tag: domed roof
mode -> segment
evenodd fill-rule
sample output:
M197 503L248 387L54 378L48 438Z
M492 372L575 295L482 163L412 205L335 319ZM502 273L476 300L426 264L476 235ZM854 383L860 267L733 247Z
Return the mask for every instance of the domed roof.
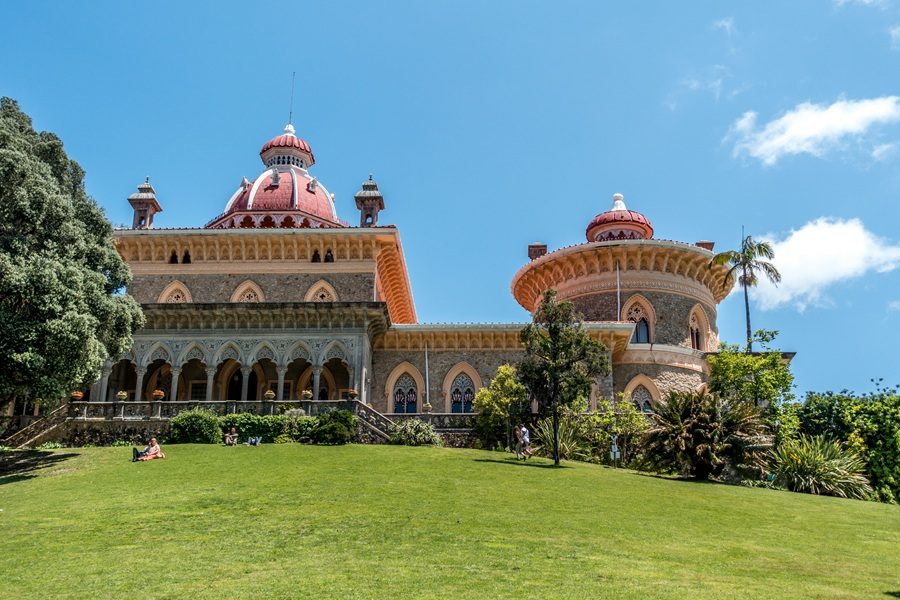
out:
M650 239L653 235L653 228L649 220L641 213L627 209L624 202L624 196L618 193L613 195L613 204L610 210L599 214L592 219L586 230L586 235L588 242L617 240L624 239Z
M245 178L228 201L222 214L208 223L206 228L263 227L344 227L348 225L337 217L332 194L306 170L314 161L310 147L305 141L295 136L293 126L288 123L285 133L270 140L262 148L260 155L267 168L252 182Z

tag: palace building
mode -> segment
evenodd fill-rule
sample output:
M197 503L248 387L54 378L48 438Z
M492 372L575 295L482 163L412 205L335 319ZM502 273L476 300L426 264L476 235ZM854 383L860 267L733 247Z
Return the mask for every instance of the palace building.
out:
M355 195L354 226L341 218L350 212L349 202L339 202L314 175L315 159L312 149L288 124L283 133L265 143L259 153L264 169L253 180L242 177L221 212L200 228L156 228L153 220L165 204L147 179L128 200L135 212L132 227L115 231L116 246L135 276L126 291L142 304L147 324L135 334L133 348L118 360L105 365L101 379L83 394L84 416L163 419L187 405L208 404L220 411L265 410L266 403L358 399L372 411L392 419L420 415L440 424L438 417L471 413L474 396L503 363L514 363L523 355L518 337L522 324L419 324L398 228L378 222L387 203L371 175ZM649 218L626 207L623 195L615 194L611 208L589 220L582 242L550 252L544 244L528 245L527 261L512 278L511 292L522 307L533 313L545 290L551 287L583 313L590 334L607 345L613 373L597 380L590 402L622 392L644 410L670 390L696 390L703 385L710 370L704 353L717 349L716 307L735 283L725 279L726 267L711 265L713 242L685 243L655 239Z

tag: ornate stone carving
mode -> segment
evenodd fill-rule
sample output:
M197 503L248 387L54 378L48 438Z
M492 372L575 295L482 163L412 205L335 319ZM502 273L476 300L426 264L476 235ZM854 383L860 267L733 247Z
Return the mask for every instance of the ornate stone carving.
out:
M195 359L205 363L204 355L201 349L195 346L190 349L185 356L185 362Z
M163 347L157 347L153 352L150 357L150 363L155 362L153 361L161 360L166 362L170 362L170 355L168 351Z
M273 350L267 346L263 346L256 354L256 361L267 359L275 361L276 356Z

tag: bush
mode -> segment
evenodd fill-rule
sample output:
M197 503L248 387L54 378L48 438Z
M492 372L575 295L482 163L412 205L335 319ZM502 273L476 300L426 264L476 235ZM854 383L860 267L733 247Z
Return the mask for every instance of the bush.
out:
M304 416L299 416L292 422L291 429L291 435L294 441L302 443L311 443L312 433L317 424L318 420L314 417Z
M110 445L110 447L132 447L133 445L131 441L127 440L118 439L113 441Z
M358 419L348 410L337 410L317 416L317 421L310 434L311 441L316 444L329 445L341 445L349 442L356 436Z
M591 452L587 437L587 433L577 417L565 414L559 417L559 455L562 460L588 460ZM538 421L535 428L534 437L537 444L535 451L540 456L553 457L553 431L552 418L547 417Z
M230 431L233 426L236 430L240 439L245 440L250 437L260 437L264 443L273 443L277 437L284 435L290 435L292 422L291 418L285 415L258 415L251 413L234 413L219 417L219 425L222 432Z
M201 408L181 412L171 419L170 426L169 443L218 443L223 439L218 417L212 412Z
M35 449L40 450L48 450L61 449L65 447L63 443L53 441L49 441L41 444Z
M797 439L787 441L772 453L776 484L783 486L792 491L859 499L867 499L873 491L868 480L863 473L865 462L855 454L847 450L839 441L822 436L812 436L802 435Z
M728 464L735 467L748 463L762 463L759 439L766 431L759 409L746 401L733 398L723 398L710 394L672 392L667 399L656 404L656 412L651 415L652 423L644 439L644 463L648 467L661 472L675 472L703 480L722 474Z
M391 433L390 440L391 444L414 446L431 445L438 446L442 446L442 439L431 424L418 419L412 418L403 421L396 425Z

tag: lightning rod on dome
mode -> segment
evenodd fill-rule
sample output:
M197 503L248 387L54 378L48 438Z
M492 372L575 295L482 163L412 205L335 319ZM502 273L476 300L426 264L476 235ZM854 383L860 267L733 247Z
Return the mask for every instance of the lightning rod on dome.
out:
M295 84L295 77L296 73L294 70L292 73L292 80L290 102L289 115L289 119L288 124L292 126L292 117L294 96Z

